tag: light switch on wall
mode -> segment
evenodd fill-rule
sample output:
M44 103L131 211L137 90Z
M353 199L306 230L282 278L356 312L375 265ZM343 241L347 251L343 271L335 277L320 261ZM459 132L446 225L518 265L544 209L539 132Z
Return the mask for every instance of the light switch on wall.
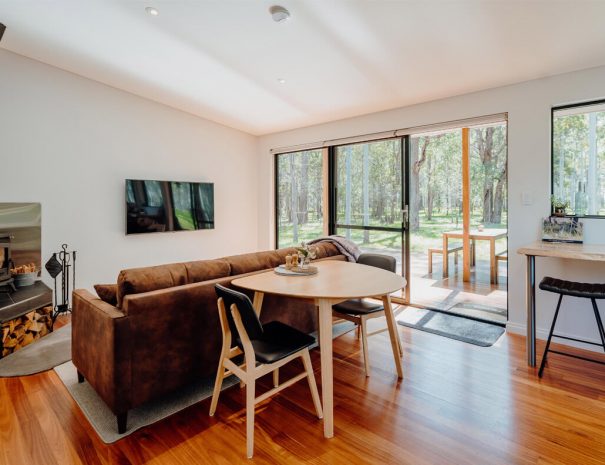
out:
M533 196L532 192L528 191L524 191L523 193L522 191L522 204L525 206L529 206L533 204Z

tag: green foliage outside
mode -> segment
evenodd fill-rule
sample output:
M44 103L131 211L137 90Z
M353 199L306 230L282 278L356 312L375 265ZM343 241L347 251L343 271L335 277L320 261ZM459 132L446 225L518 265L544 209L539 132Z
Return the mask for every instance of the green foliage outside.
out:
M428 247L441 247L443 232L462 228L462 197L461 130L452 131L410 138L410 211L411 251L425 254ZM335 155L336 222L342 224L401 228L402 146L399 138L336 147ZM277 216L280 247L293 245L322 235L323 197L323 159L321 149L280 155L277 159L278 167L278 200ZM507 216L507 169L506 124L495 125L470 129L471 227L475 228L481 224L486 228L506 228ZM401 251L401 232L348 230L351 239L363 247ZM484 240L477 244L480 253ZM346 228L337 232L346 236Z
M442 246L442 232L458 229L449 216L434 215L431 221L427 221L426 214L421 213L420 220L422 227L411 233L410 246L410 252L418 254L426 254L428 248L438 248ZM381 249L385 250L390 249L400 253L401 247L401 233L397 232L377 231L369 231L369 242L364 243L364 230L350 230L350 238L362 248L366 247L378 250ZM307 241L322 236L323 227L321 223L308 223L303 226L299 232L299 239ZM293 242L292 226L282 226L279 231L280 247L294 246L300 244ZM487 241L478 241L476 245L478 256L489 253ZM506 240L500 240L498 245L497 252L503 251L506 247ZM487 228L506 228L505 222L501 224L485 226ZM346 229L341 229L336 232L340 235L346 236ZM472 222L477 222L482 218L476 215L472 218ZM387 226L394 227L399 227L394 223Z
M569 202L569 214L588 215L605 215L605 112L590 112L590 107L583 107L578 109L564 110L555 113L553 124L553 179L554 189L553 194L560 200Z

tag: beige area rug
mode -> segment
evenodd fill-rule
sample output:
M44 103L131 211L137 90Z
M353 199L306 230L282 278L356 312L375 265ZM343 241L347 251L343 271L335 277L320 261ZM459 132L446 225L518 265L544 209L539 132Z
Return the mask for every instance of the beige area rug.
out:
M189 407L212 396L215 377L212 376L184 388L172 394L161 400L150 402L128 412L127 432L118 435L116 417L87 382L78 383L76 368L70 361L54 368L59 377L103 442L112 443L144 427L152 424ZM333 325L333 336L337 337L355 328L353 324L348 322ZM223 381L223 390L239 382L238 378L231 376Z
M129 411L128 416L127 429L124 434L118 434L116 417L94 390L88 382L78 383L76 368L71 361L59 366L54 369L61 380L103 442L112 443L144 427L152 424L212 396L214 381L214 375L198 382L185 387L161 400L150 402ZM223 390L237 383L238 379L234 377L229 377L223 381Z
M71 359L71 324L60 328L19 350L1 359L0 360L0 377L9 377L24 376L38 373L49 370Z

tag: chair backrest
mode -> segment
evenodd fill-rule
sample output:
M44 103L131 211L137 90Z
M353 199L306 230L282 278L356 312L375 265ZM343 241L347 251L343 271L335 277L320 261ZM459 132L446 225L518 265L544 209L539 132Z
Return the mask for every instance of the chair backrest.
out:
M231 312L231 307L234 303L238 310L244 327L250 340L254 340L260 338L263 332L263 328L257 314L254 309L251 301L245 294L225 287L219 284L215 284L215 291L218 297L222 298L225 306L227 317L231 331L234 335L238 334Z
M381 254L367 253L363 253L357 258L357 263L372 266L396 273L396 259L391 256Z

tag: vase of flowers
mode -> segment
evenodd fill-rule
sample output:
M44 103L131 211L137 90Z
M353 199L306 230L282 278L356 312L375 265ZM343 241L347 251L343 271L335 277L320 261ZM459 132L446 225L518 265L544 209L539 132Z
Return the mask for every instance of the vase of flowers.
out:
M300 247L297 247L297 251L301 259L300 265L302 269L308 269L311 260L316 258L316 248L307 244L307 243L303 241Z

